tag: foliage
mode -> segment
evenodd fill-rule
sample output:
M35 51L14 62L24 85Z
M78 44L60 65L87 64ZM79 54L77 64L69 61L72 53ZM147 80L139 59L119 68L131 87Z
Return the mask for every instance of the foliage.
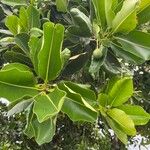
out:
M26 118L26 124L24 132L29 138L34 138L39 145L50 142L55 134L56 128L56 123L61 113L67 115L72 121L96 123L96 120L101 116L104 121L106 120L108 124L114 131L118 138L125 144L127 144L127 135L132 136L136 135L135 125L145 125L150 120L150 115L140 106L136 105L132 102L134 90L132 76L127 69L123 67L123 60L134 64L141 64L150 59L150 34L139 29L140 24L146 23L150 17L148 13L145 14L150 5L150 1L129 0L121 1L111 0L110 3L104 0L83 1L79 0L61 1L20 1L2 0L1 10L5 16L1 18L3 27L1 31L0 50L2 56L1 61L2 66L0 72L0 97L8 99L10 103L7 115L10 116L24 111ZM102 84L98 85L92 83L103 78ZM78 73L83 79L79 84L79 77L72 78ZM5 26L2 20L5 18Z

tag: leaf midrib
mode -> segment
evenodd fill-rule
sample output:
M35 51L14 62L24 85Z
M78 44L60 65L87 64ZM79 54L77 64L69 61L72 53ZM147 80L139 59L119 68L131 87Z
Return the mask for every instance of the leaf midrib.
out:
M32 87L20 85L8 83L1 81L0 82L0 83L10 86L15 87L27 89L36 90L38 91L38 88L34 87Z
M45 69L47 69L46 72L46 76L45 83L49 82L48 81L49 73L50 62L52 49L53 48L54 34L55 30L55 26L54 26L52 35L52 39L50 45L49 53L48 60L47 68Z

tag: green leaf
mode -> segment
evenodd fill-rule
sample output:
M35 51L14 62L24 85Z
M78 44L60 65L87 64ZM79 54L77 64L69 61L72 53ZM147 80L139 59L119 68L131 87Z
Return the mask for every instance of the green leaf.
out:
M112 87L109 91L108 94L109 96L108 105L114 106L118 106L124 103L132 96L133 92L133 82L131 77L123 77L123 78L118 80L114 83Z
M105 12L107 24L109 27L112 27L112 22L115 16L115 14L113 10L113 8L115 4L115 0L108 0L110 1L106 0L105 1Z
M56 87L53 91L48 94L42 93L41 94L41 95L36 96L35 99L33 110L33 111L37 116L37 118L40 123L48 119L49 118L54 116L58 114L61 109L62 106L64 102L65 92L60 90Z
M36 37L32 36L30 39L28 44L30 49L30 57L32 61L34 68L34 69L36 72L37 74L38 72L38 54L41 48L42 43L42 39L40 37L40 39Z
M27 1L25 0L1 0L2 3L5 4L12 6L21 5L27 5Z
M8 111L7 116L11 116L15 114L20 113L26 109L27 109L27 108L33 101L33 99L29 99L27 100L23 100L15 105L13 108Z
M81 84L76 84L72 82L68 81L65 81L64 84L69 88L76 93L80 94L91 106L93 106L97 103L96 100L96 96L94 92L95 91L93 91L88 88L83 87L83 85Z
M70 57L70 58L62 73L64 77L65 76L71 75L79 71L81 70L79 69L81 69L85 66L87 62L89 57L88 54L89 53L80 53L80 54Z
M97 118L97 113L95 109L79 94L75 92L64 84L62 83L61 82L58 86L59 88L67 93L62 109L62 111L68 115L71 120L76 121L81 121L94 122Z
M62 45L64 33L64 27L60 24L58 24L54 25L54 24L50 22L46 22L43 26L44 32L43 42L42 47L39 53L38 57L39 61L38 66L38 70L39 76L47 82L51 80L54 80L58 75L62 67L61 54Z
M33 119L32 121L32 125L34 130L35 136L35 141L40 145L41 145L45 143L49 143L52 139L55 134L56 126L56 118L49 118L49 119L41 123L39 123L37 119Z
M70 33L76 36L87 37L91 37L92 33L92 25L90 20L89 17L86 16L83 12L76 8L72 8L70 11L70 12L74 25L71 26L66 30Z
M28 110L27 115L27 124L24 132L29 138L33 138L34 137L36 142L40 145L45 144L43 143L47 143L51 141L55 133L56 127L56 117L52 118L50 118L47 120L41 123L39 123L37 119L33 113L32 111L32 107Z
M112 119L108 117L106 119L109 125L115 133L120 140L122 142L126 145L128 141L127 136L124 132L120 125Z
M126 114L130 116L130 117L133 121L135 125L144 125L148 123L150 119L150 114L147 113L142 107L134 105L133 106L131 105L124 105L117 107L126 113Z
M6 61L10 63L15 63L16 62L24 64L28 66L32 67L32 63L30 59L26 56L20 53L15 52L11 51L6 51L4 55L3 56Z
M6 66L0 72L0 97L6 98L7 99L11 102L12 102L23 97L28 96L32 97L38 94L38 92L36 88L35 87L35 80L32 72L30 72L27 68L26 70L22 65L21 67L16 65L13 67L12 63L11 66L12 67ZM22 69L24 68L24 70Z
M123 111L119 109L115 108L108 110L107 113L113 120L119 124L121 128L126 134L130 135L134 135L136 134L136 130L134 126L134 123L130 117Z
M123 4L122 8L116 15L112 23L112 32L114 33L118 32L122 32L127 33L131 31L136 27L137 23L136 16L136 12L138 7L137 7L139 3L138 0L125 0Z
M145 33L140 31L134 31L125 36L115 37L115 40L116 38L118 42L122 45L123 49L136 56L144 60L145 61L150 59L150 42L149 44L150 39L150 35L149 33Z
M39 12L36 8L31 5L30 5L27 10L28 17L28 21L29 25L28 25L30 29L34 27L39 28L40 28L40 13Z
M124 61L129 62L136 64L140 64L144 63L144 60L138 56L132 53L132 51L126 51L126 49L122 49L124 48L120 45L113 42L112 44L111 42L111 46L112 50L116 53L116 55L124 59Z
M14 40L18 46L22 49L25 54L28 54L29 52L29 48L28 44L29 40L29 35L25 33L19 33L21 34L17 34L14 39Z
M104 107L107 106L107 101L109 100L109 96L108 95L104 93L100 93L99 95L98 93L98 101L100 105Z
M5 22L5 24L9 30L11 32L15 35L19 33L20 32L20 28L19 21L20 21L18 17L14 15L10 15L12 16L7 16Z
M20 22L19 20L20 25L22 28L22 32L28 32L29 30L29 26L28 17L27 10L23 7L21 7L19 11L19 16Z
M138 10L138 13L142 12L144 10L150 6L150 1L148 0L141 0L140 3Z
M92 1L94 5L95 11L97 22L102 28L105 28L106 21L105 8L105 0L94 0Z
M56 0L56 5L57 11L64 12L64 13L67 12L68 0Z
M142 11L140 13L139 12L137 16L138 18L138 23L141 24L147 23L150 19L150 13L149 9L150 11L150 6L147 7Z

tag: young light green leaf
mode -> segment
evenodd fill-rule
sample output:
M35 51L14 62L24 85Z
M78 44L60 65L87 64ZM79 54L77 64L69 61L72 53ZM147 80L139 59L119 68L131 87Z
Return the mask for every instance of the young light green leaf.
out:
M92 1L94 5L95 11L97 22L102 28L105 28L106 22L105 7L105 0L92 0Z
M133 121L135 125L144 125L148 123L150 119L150 114L147 113L142 107L134 105L133 106L131 105L124 105L117 107L126 113L126 114L130 116L130 117Z
M37 118L40 123L48 119L49 118L54 116L58 114L61 109L62 106L64 102L64 98L66 94L65 93L64 91L60 90L56 87L53 91L48 94L46 94L42 93L42 94L35 97L34 108L33 106L33 111L37 116ZM43 102L44 100L44 104Z
M65 12L67 11L68 1L69 0L56 0L56 7L58 11L66 13Z
M140 3L138 10L138 14L139 13L143 11L149 7L150 5L150 1L148 0L141 0Z
M60 24L58 24L54 25L54 24L50 22L46 22L43 26L44 32L43 42L42 47L39 53L38 57L39 61L38 66L38 70L39 76L47 82L51 80L54 80L58 75L62 67L61 54L62 45L64 33L64 27Z
M108 110L107 114L116 122L120 125L121 129L128 135L135 135L136 133L136 129L135 129L133 120L123 111L119 109L115 108Z
M123 4L122 8L116 15L112 23L112 32L114 33L118 32L122 32L127 33L131 31L136 27L137 23L136 16L136 12L139 4L139 0L125 0Z
M120 140L122 142L126 145L128 141L126 133L125 133L119 124L112 119L108 117L106 119L108 123L111 128L115 133Z
M108 105L114 106L118 106L124 103L132 96L133 92L133 82L131 77L125 77L121 79L120 79L114 83L111 89L108 94L110 99L108 101Z
M100 105L104 107L107 106L107 101L109 100L109 96L108 95L104 93L100 93L99 95L98 93L98 101Z
M115 15L114 11L113 10L113 5L115 5L114 2L115 4L115 0L105 0L105 11L106 19L108 27L112 27L112 20L114 19Z
M18 17L14 15L10 15L12 16L7 16L5 22L5 24L9 30L11 32L15 35L19 33L20 32L20 28L19 21L20 21Z
M20 69L20 67L17 68L15 64L14 68L11 64L11 67L3 68L4 69L0 71L0 97L6 98L7 99L11 102L12 102L25 96L32 96L30 97L37 95L38 93L37 89L35 87L35 80L32 72L28 70L24 70L24 71Z

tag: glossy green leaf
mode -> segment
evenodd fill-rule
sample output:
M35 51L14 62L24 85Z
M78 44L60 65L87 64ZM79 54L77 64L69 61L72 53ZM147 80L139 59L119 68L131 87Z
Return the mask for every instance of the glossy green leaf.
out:
M115 108L108 110L107 114L116 122L120 125L121 129L128 135L135 135L136 133L136 129L135 129L133 120L123 111L119 109Z
M27 1L25 0L1 0L2 3L12 6L21 5L27 5Z
M15 35L19 33L20 32L20 28L19 21L20 21L18 17L14 15L10 15L12 16L7 16L5 22L5 24L9 30L11 32Z
M42 94L35 97L34 108L33 106L33 111L37 116L37 118L40 123L48 119L49 118L54 116L58 114L61 109L62 106L64 102L65 92L64 92L60 90L56 87L53 91L48 94L42 93Z
M93 4L94 4L95 12L97 20L97 22L101 27L105 28L106 21L105 8L105 0L92 0Z
M122 8L116 15L112 23L112 32L114 33L119 32L123 32L127 33L131 31L136 27L137 23L136 16L136 12L139 4L138 0L125 0L123 4Z
M145 33L140 31L134 31L125 36L116 37L117 41L122 45L123 49L136 56L144 60L145 61L150 59L150 45L149 41L150 39L150 35L149 33Z
M25 54L28 54L29 52L29 48L28 44L29 40L29 35L25 33L19 33L21 34L17 34L14 39L14 40L18 46L22 49Z
M31 72L23 67L17 67L15 64L14 68L11 63L11 67L5 66L8 68L2 68L4 69L0 71L0 97L6 98L7 99L11 102L12 102L25 96L34 96L39 93L35 87L35 80L32 72ZM25 70L22 69L24 68Z
M69 0L56 0L56 7L58 11L62 12L66 12L67 11L68 1Z
M117 107L126 113L126 114L130 116L130 117L133 121L135 125L144 125L148 123L150 119L150 114L147 113L142 107L135 105L131 106L133 105L124 105Z
M125 144L127 144L128 141L126 133L125 133L119 124L112 119L108 117L106 119L108 123L111 128L115 133L122 143L123 142Z
M44 34L42 47L39 53L38 57L39 61L38 66L38 70L39 76L45 80L45 82L47 82L56 78L58 75L62 67L61 54L60 55L61 51L62 45L64 33L64 28L62 25L58 24L54 25L53 23L49 22L48 22L43 25Z
M132 96L133 92L133 82L131 77L123 77L123 78L118 80L114 83L112 87L109 91L108 93L110 100L109 98L108 104L112 106L118 106L124 103Z
M84 86L81 84L74 83L69 81L66 81L64 82L66 86L76 93L80 94L91 106L93 106L97 103L96 100L96 96L94 92L95 91L90 90L89 88L85 88L85 84Z
M71 120L76 121L81 121L94 122L97 118L97 113L95 109L78 93L75 92L64 84L62 83L58 85L60 89L65 91L67 93L62 109L62 111L68 115Z
M34 27L40 28L40 13L39 12L34 6L30 5L27 10L28 18L28 22L29 24L28 25L30 29Z
M114 10L113 12L113 8L115 4L115 0L105 0L105 11L106 19L108 27L112 27L112 20L114 19L115 15Z
M122 58L127 62L133 63L136 64L140 64L144 63L144 60L137 55L135 55L131 52L133 51L128 51L125 49L123 49L123 47L117 43L112 43L111 46L112 50L116 53L116 55Z

